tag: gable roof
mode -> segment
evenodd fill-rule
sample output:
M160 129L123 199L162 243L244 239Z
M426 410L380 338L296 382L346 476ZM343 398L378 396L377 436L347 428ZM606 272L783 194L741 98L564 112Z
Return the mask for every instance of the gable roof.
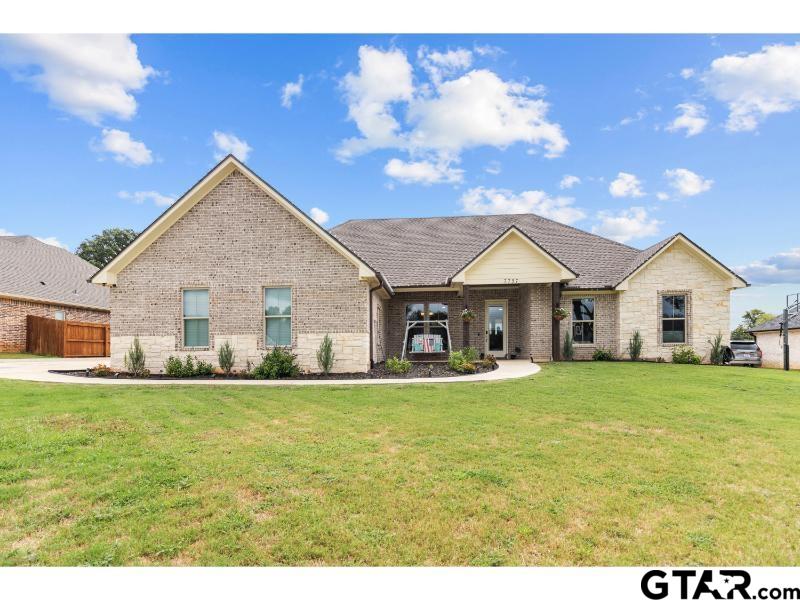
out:
M779 331L782 327L782 315L780 315L768 321L748 330L751 332ZM789 329L800 329L800 314L795 314L797 315L790 316L788 326Z
M452 277L505 233L509 228L514 227L557 261L576 274L577 278L568 283L567 289L589 289L608 288L621 279L640 250L530 213L526 214L356 220L346 222L332 229L332 233L345 244L367 260L388 279L395 288L446 285Z
M115 285L116 275L156 240L233 171L239 171L275 201L308 227L323 240L357 267L361 278L370 278L381 281L381 276L356 254L287 199L275 189L232 155L228 155L223 159L195 184L180 198L168 208L110 262L91 277L90 282L103 285Z
M334 227L330 232L381 272L395 288L447 286L453 276L473 261L511 228L515 228L550 256L578 276L564 285L564 289L615 289L678 239L686 242L709 261L746 285L744 280L682 234L676 234L646 249L642 250L533 214L523 214L351 220Z
M0 296L66 305L105 310L109 310L109 290L89 284L88 280L97 268L76 255L64 249L46 244L30 236L0 236Z

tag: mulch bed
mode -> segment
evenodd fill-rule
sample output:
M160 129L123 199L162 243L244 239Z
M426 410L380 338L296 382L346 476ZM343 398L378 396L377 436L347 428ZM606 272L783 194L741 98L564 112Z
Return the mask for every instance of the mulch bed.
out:
M284 379L297 380L343 380L366 379L404 379L434 377L452 377L466 375L450 370L446 363L436 362L432 363L413 363L410 372L403 374L391 373L382 362L369 371L361 373L338 373L327 375L316 373L303 373L296 377ZM139 379L127 373L117 373L107 376L100 376L89 370L52 370L48 372L79 377L96 378ZM201 376L186 378L173 377L162 374L151 374L148 379L173 380L189 379L196 380L217 380L234 379L248 380L253 379L241 374L232 374L229 378L223 375ZM492 370L479 365L476 374Z

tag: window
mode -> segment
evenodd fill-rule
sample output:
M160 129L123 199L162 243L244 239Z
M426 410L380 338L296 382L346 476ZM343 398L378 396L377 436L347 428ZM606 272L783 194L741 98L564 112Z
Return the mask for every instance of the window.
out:
M265 337L267 346L291 346L291 288L286 287L282 288L265 288Z
M65 311L61 310L56 310L54 314L54 319L57 320L65 320L66 316L66 315Z
M595 307L593 298L572 299L572 328L573 342L581 344L594 344L594 321Z
M185 347L209 347L209 291L206 289L191 289L183 291L184 344Z
M662 297L662 343L685 343L686 339L686 296L682 295L666 295Z
M448 305L444 303L432 302L421 302L406 304L406 321L421 321L425 322L408 329L407 352L420 352L425 342L424 336L435 336L427 340L431 345L432 351L445 352L449 351L447 331L444 326L430 321L446 321L448 317Z

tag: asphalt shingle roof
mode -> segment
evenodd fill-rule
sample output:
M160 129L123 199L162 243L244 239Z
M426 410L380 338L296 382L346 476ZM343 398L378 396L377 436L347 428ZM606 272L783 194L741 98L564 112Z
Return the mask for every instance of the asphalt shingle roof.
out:
M749 331L753 332L781 330L782 315L780 315L766 322L751 329ZM800 329L800 314L789 317L789 329Z
M0 236L0 295L29 298L56 303L63 303L95 308L109 309L109 289L88 283L88 278L96 272L97 268L67 250L46 244L30 236Z
M331 233L386 278L392 287L445 285L448 280L510 227L515 226L570 269L578 274L578 278L570 282L565 289L595 289L613 287L670 241L673 236L645 250L641 250L532 214L352 220L333 228Z

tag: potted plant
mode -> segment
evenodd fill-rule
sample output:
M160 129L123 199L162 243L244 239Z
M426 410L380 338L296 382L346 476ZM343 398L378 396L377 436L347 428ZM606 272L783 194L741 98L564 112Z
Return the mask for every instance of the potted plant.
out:
M468 323L474 320L476 316L475 312L468 308L464 308L464 309L461 313L461 317L464 322Z
M553 311L553 318L558 321L565 319L569 314L566 308L560 307L556 307Z

